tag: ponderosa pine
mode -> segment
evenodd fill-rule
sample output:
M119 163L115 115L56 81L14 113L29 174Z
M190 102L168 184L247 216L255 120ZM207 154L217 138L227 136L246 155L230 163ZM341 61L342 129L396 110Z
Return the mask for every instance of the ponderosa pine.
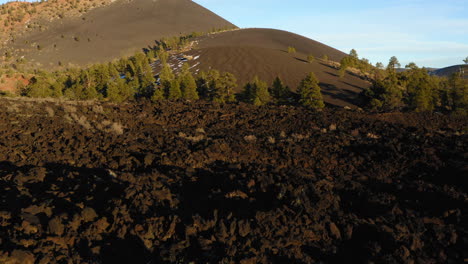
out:
M187 63L183 65L181 72L179 76L180 88L182 94L182 98L189 100L198 100L199 96L197 90L197 85L195 79L191 73L190 70L189 66Z
M279 77L276 77L272 85L271 90L271 94L274 99L275 103L280 104L282 104L287 103L291 96L291 91L289 87L285 85Z
M304 106L315 109L320 109L325 107L318 80L313 72L312 72L307 75L305 79L302 80L298 87L297 92L299 93L300 97L299 103Z
M256 75L253 80L249 83L245 85L244 90L242 94L243 99L247 102L258 106L260 105L264 105L270 102L271 98L268 89L268 85L264 82L259 79Z

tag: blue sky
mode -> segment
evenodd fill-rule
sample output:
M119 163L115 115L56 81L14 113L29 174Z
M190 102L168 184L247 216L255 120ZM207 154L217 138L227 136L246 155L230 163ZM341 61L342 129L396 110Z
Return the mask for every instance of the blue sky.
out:
M348 53L352 48L356 49L361 57L368 58L372 63L381 62L386 64L391 56L397 56L403 66L410 62L416 62L419 66L434 67L442 67L463 63L463 59L468 56L468 0L373 0L362 0L358 1L340 0L327 1L305 0L194 0L242 28L247 27L261 27L282 29L303 35L331 46Z
M403 66L410 62L416 62L419 66L436 67L442 67L463 63L462 60L468 56L468 0L358 0L354 1L346 0L320 1L308 0L194 0L242 28L249 27L278 28L300 34L334 47L347 53L353 48L357 50L360 57L368 58L372 63L381 62L386 64L391 56L397 56ZM7 1L0 0L0 4Z

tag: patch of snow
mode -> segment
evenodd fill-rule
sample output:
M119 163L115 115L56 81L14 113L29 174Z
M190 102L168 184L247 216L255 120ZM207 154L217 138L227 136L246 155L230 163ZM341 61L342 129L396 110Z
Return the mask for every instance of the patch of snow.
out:
M199 63L201 62L197 62L196 64L189 68L191 69L201 64Z

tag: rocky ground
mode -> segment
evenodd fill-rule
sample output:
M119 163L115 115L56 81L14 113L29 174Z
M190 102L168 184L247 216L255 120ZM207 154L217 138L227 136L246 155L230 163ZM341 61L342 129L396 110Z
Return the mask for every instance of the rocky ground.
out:
M0 263L12 264L81 263L435 263L462 263L468 260L467 212L468 138L466 134L467 119L434 114L370 114L334 109L317 112L291 107L255 107L243 104L219 106L202 102L193 103L131 104L86 103L0 99Z

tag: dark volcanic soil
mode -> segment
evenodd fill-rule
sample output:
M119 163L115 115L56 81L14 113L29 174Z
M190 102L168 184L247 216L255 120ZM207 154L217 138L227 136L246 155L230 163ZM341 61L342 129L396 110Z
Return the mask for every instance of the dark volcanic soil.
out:
M0 263L255 263L463 263L467 258L467 161L468 139L465 133L467 119L425 114L372 115L342 110L311 111L292 107L255 107L243 104L220 106L202 103L129 104L120 106L96 103L39 102L19 100L1 100L0 106Z
M207 32L213 29L218 29L226 27L232 28L234 25L190 0L118 0L112 4L94 9L79 17L66 18L46 23L43 29L34 31L18 37L7 46L14 48L14 56L18 58L23 57L37 68L49 70L59 68L59 62L66 67L73 66L86 66L91 64L107 62L142 51L143 48L153 47L157 41L165 37L171 37L190 34L195 31ZM42 49L37 49L38 44Z
M271 29L258 29L243 29L219 33L201 37L197 39L197 43L192 50L182 53L195 58L189 62L193 72L197 73L211 69L233 73L237 79L238 86L235 92L240 92L248 82L252 81L256 76L271 85L276 77L280 77L284 83L294 91L300 83L310 72L314 72L319 81L325 102L335 106L356 108L361 104L359 95L363 90L372 84L364 78L348 71L341 79L339 76L338 67L336 63L346 56L344 53L321 43L296 34L284 31ZM177 54L168 62L177 72L182 66L183 62L179 60L183 54ZM308 55L313 55L316 59L310 64L307 60ZM293 47L298 51L295 53L287 53L288 47ZM325 61L321 59L323 55L327 55L331 61ZM160 63L157 68L157 73L160 69Z

